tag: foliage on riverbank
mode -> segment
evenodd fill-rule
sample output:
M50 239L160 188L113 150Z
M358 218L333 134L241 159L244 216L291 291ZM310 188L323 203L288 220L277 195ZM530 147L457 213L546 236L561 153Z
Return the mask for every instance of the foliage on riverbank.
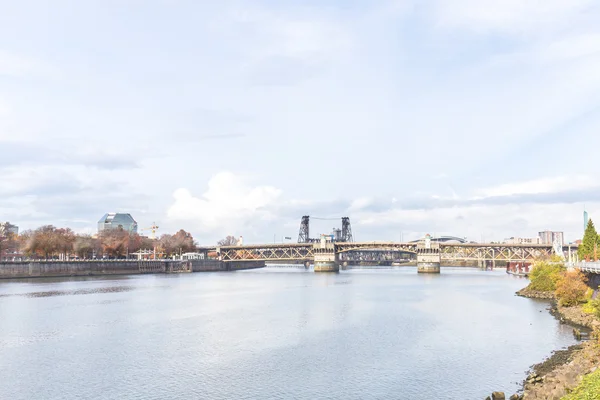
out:
M545 260L541 260L534 263L529 277L530 281L529 289L534 291L551 292L556 290L556 285L560 278L562 273L565 269L564 265L557 259L554 258L549 261Z
M573 271L567 271L561 272L555 286L556 286L555 293L559 303L562 306L572 306L586 302L587 300L586 296L589 288L586 284L586 277L581 271L577 270Z
M596 370L596 371L588 375L584 376L582 383L577 387L569 394L561 398L561 400L600 400L600 370Z

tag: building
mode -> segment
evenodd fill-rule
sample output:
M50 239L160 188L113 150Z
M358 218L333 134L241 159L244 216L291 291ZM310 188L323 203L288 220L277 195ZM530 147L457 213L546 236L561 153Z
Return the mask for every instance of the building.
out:
M0 222L0 236L3 236L9 234L18 235L19 231L19 227L8 222Z
M583 213L583 220L584 224L583 231L585 232L586 229L588 224L589 218L587 211L584 210Z
M564 243L564 236L563 232L547 231L541 231L543 232L539 232L538 236L541 244L553 244L558 243L558 245L562 247Z
M457 237L453 236L447 236L431 237L430 235L426 235L426 237L429 236L429 240L433 242L445 243L452 244L458 244L467 243L467 242L466 238ZM425 240L425 238L421 238L423 239L419 239L411 241L410 243L416 243Z
M98 231L99 233L106 230L116 229L120 228L131 233L137 233L138 227L137 223L129 213L106 213L98 222Z
M506 239L502 242L505 244L540 244L540 239L539 237L535 238L528 238L512 237L507 239Z

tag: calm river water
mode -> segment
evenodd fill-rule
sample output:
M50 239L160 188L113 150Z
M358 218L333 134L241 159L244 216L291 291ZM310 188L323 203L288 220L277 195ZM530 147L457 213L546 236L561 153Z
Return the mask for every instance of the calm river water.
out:
M549 355L551 351L574 343L570 328L562 326L546 311L547 303L516 297L513 293L527 283L523 279L507 276L504 272L459 268L443 268L441 275L418 275L415 268L355 269L335 274L318 274L300 269L275 267L244 272L13 281L0 281L0 399L324 399L482 399L494 390L516 391L529 366Z

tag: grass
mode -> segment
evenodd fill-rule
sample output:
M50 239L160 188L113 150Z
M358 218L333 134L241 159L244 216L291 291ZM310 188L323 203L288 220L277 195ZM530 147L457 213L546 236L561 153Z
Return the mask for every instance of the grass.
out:
M561 400L600 400L600 369L588 375L586 375L580 385L574 389L571 393L561 398Z

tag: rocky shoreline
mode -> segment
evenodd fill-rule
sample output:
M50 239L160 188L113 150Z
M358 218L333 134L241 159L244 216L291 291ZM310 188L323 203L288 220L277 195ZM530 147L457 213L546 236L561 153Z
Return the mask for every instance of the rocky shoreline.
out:
M523 394L513 395L512 399L551 400L559 400L580 383L583 376L596 370L600 362L600 350L594 341L586 341L572 346L564 350L555 351L549 358L531 368L531 373L523 383ZM600 326L600 322L590 315L583 312L581 306L569 307L558 306L553 293L532 291L525 287L516 294L528 298L551 300L552 304L548 311L562 322L574 327L574 333L583 336L587 336L591 330Z

